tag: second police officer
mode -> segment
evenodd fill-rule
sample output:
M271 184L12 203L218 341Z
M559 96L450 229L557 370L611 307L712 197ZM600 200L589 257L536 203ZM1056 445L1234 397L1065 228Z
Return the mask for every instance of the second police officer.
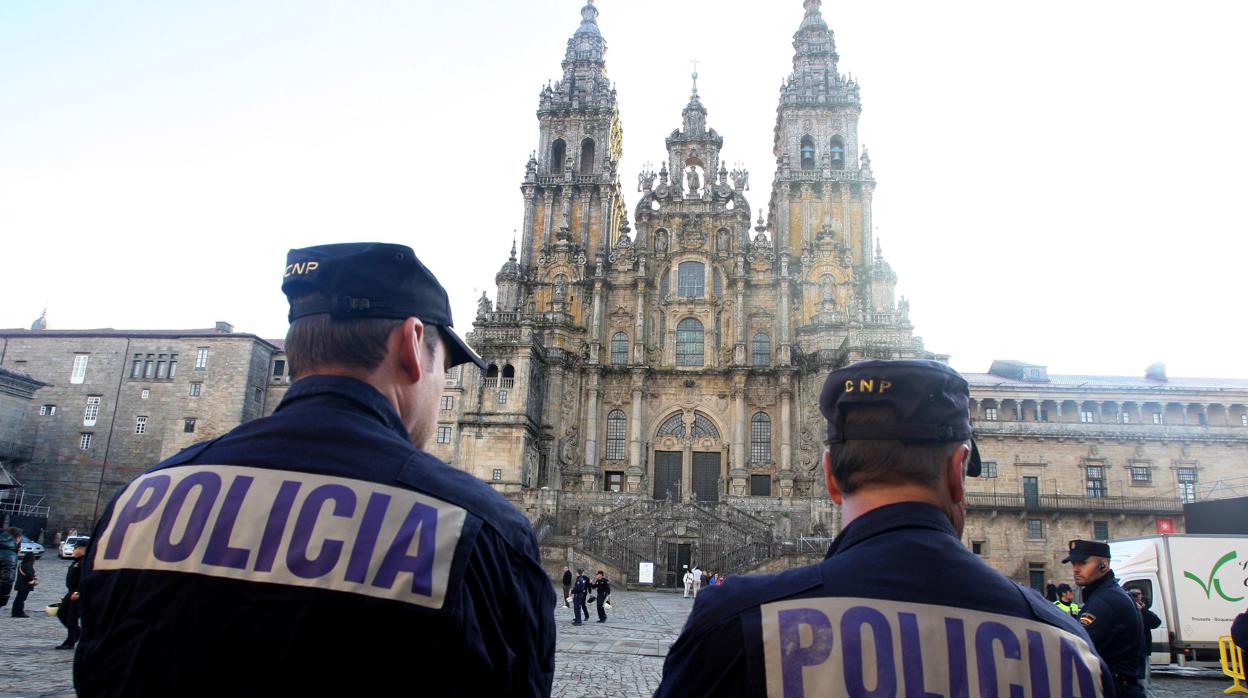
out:
M965 520L964 475L978 476L980 464L969 417L967 382L949 366L931 361L863 361L830 373L819 400L829 430L823 465L830 497L841 507L843 528L821 563L776 574L732 578L700 595L682 632L667 656L658 696L1034 695L1113 696L1112 678L1079 623L1040 596L996 572L959 542Z
M1126 590L1120 586L1109 564L1110 550L1108 543L1086 540L1070 540L1068 555L1062 562L1071 564L1075 581L1082 588L1084 605L1080 610L1078 618L1112 672L1118 696L1129 698L1143 697L1143 665L1142 661L1144 629L1140 611Z
M375 243L349 243L290 250L282 287L291 304L285 349L295 381L272 415L247 422L216 439L193 446L136 477L110 504L95 531L82 591L83 634L73 671L79 696L328 695L549 696L554 668L553 588L541 566L536 538L523 514L485 483L421 450L434 431L447 367L483 361L451 329L450 303L443 287L407 246Z

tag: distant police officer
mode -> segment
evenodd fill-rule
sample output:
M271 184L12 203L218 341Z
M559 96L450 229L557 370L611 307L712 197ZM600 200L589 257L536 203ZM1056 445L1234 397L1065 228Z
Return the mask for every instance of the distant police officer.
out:
M290 302L290 328L284 345L295 381L272 416L247 422L217 439L193 446L138 476L112 501L96 528L81 591L83 632L73 670L80 696L293 695L378 695L549 696L554 658L553 595L530 524L512 505L480 480L421 451L434 429L447 367L483 361L453 332L448 294L410 248L393 244L351 243L291 250L282 287ZM263 377L266 366L251 366L252 375Z
M1054 603L1060 609L1075 618L1078 618L1080 606L1074 600L1074 593L1072 588L1069 584L1063 583L1056 588L1058 598Z
M1038 595L1004 578L963 546L959 539L964 523L964 474L979 475L980 464L969 419L967 382L951 368L934 361L864 361L831 373L823 389L819 406L828 423L828 447L823 460L829 495L841 508L844 526L821 563L777 574L728 577L725 584L705 589L667 659L657 696L824 696L1113 695L1108 673L1078 623Z
M1143 695L1141 656L1143 652L1142 641L1144 631L1140 612L1126 590L1119 585L1109 564L1110 550L1107 543L1083 540L1070 540L1068 555L1062 562L1071 562L1075 582L1082 587L1084 604L1079 615L1079 622L1085 627L1097 650L1111 668L1118 696L1130 698Z

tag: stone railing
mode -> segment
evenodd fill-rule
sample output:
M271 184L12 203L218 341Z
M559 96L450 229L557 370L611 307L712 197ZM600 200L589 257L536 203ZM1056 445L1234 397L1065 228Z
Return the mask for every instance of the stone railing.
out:
M609 179L605 177L600 177L593 175L574 174L570 178L565 174L559 174L537 175L537 183L546 186L568 184L583 184L610 183Z
M1037 512L1074 512L1140 514L1182 514L1183 502L1175 497L1148 497L1065 495L1049 494L1029 495L1021 493L994 493L966 492L967 508L980 509L1030 511Z
M993 421L977 419L973 425L977 434L992 435L1045 436L1075 438L1109 438L1116 439L1127 438L1150 439L1208 439L1248 441L1248 428L1229 426L1174 425L1168 424L1157 425L1144 423L1128 424L1104 423L1013 421Z
M860 177L858 169L828 170L822 168L809 170L791 169L781 175L781 180L794 181L858 181Z

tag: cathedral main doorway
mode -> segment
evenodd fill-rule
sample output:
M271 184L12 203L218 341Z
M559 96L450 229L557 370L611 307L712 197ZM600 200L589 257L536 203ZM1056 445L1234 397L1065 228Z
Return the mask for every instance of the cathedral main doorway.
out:
M683 451L655 451L654 499L669 499L674 502L681 502L682 465Z
M717 452L696 452L692 452L692 490L697 501L708 502L714 502L719 501L721 455Z

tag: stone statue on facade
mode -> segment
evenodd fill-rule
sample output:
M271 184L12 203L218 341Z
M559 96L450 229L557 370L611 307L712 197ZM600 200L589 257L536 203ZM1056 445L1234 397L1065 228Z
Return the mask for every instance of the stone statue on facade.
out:
M701 187L701 181L696 167L690 166L686 174L686 180L690 196L696 196Z
M664 254L667 252L668 244L668 235L666 231L660 231L655 234L654 249L657 254Z
M577 427L574 425L568 427L565 433L565 436L560 439L558 452L560 463L565 466L573 466L577 463L578 445Z
M478 300L477 315L478 318L483 318L492 312L492 304L485 292L483 291L481 298Z

